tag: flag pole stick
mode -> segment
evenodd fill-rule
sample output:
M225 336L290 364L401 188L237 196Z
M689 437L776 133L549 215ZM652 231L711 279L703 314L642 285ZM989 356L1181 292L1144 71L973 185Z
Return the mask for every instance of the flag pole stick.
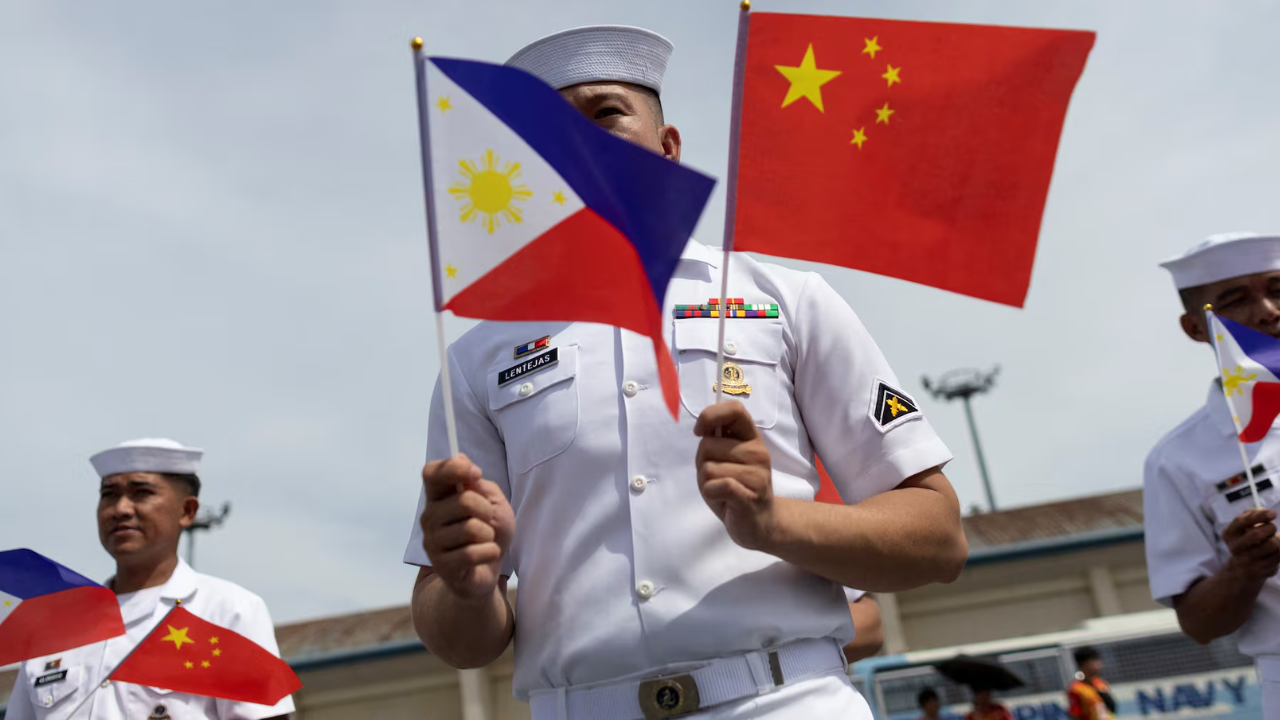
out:
M451 457L458 457L459 451L448 355L445 334L443 312L443 296L439 260L429 126L430 119L426 91L426 59L423 53L423 40L416 36L411 42L414 62L421 156L425 199L426 222L433 282L433 306L435 318L436 338L440 356L441 387L449 447Z
M174 609L182 604L179 599L172 608L144 635L142 640L135 644L123 658L97 683L93 687L83 700L75 707L67 717L71 718L92 699L97 691L105 686L110 677L130 658L155 629L165 622Z
M1207 328L1214 351L1224 398L1231 416L1236 433L1237 445L1239 449L1244 466L1244 470L1255 508L1260 510L1262 506L1251 465L1243 442L1240 438L1242 430L1231 398L1221 377L1223 368L1219 351L1217 336L1212 323L1214 315L1211 305L1207 304L1204 307Z
M724 229L722 271L718 324L716 402L722 401L724 376L725 336L726 332L729 266L733 245L735 225L742 96L745 68L745 59L749 22L750 0L741 0L736 46L731 108L730 134Z

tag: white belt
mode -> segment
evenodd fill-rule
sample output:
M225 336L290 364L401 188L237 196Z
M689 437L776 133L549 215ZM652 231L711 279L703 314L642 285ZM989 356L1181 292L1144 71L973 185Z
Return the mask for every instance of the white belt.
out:
M606 684L538 691L531 694L530 703L533 720L634 720L676 717L728 702L765 693L783 685L845 668L845 661L842 650L836 641L830 638L795 641L773 649L756 651L733 657L713 659L687 672Z

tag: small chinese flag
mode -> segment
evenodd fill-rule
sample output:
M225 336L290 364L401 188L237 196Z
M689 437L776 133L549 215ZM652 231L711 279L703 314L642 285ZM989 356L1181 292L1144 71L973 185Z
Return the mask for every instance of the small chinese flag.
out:
M185 693L268 705L272 705L301 687L301 681L285 662L252 641L232 631L201 619L180 606L174 608L111 675L110 680L157 687Z
M734 249L834 264L895 277L1009 305L1022 306L1029 285L1039 229L1068 102L1095 40L1092 32L763 13L751 13L744 70Z
M815 496L815 501L836 504L843 504L843 500L831 480L820 459L815 456L815 460L820 480L820 486L818 491Z

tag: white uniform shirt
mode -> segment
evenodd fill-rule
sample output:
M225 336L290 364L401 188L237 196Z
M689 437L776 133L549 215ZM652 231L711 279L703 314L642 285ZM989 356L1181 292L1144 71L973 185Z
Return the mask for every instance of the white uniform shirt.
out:
M97 682L105 678L181 599L183 607L200 618L237 632L278 656L273 624L263 599L233 583L196 572L181 559L166 585L119 596L127 635L49 656L23 662L7 707L6 720L66 720ZM291 696L272 706L218 699L113 681L97 691L88 705L91 710L82 709L75 717L96 720L145 720L149 718L240 720L257 720L286 714L295 710Z
M682 404L678 424L664 405L651 341L643 335L595 323L481 323L449 349L460 447L511 500L517 529L503 573L518 573L514 686L516 697L526 698L532 690L614 679L684 663L756 650L796 639L830 637L844 645L854 634L842 587L768 554L739 548L701 497L696 481L694 420L715 399L717 318L672 319L673 304L701 304L719 294L721 253L691 241L669 286L665 311L668 341L678 366ZM952 457L920 412L911 413L883 432L870 416L877 379L896 387L898 382L875 343L847 304L817 274L794 271L735 254L731 262L730 297L780 305L780 318L728 319L725 359L741 366L751 393L738 396L762 430L772 459L773 492L779 497L812 500L819 486L815 449L845 502L854 503L894 487L912 475L946 463ZM560 362L499 387L498 373L514 365L514 348L549 334ZM428 459L449 457L439 383L431 407ZM425 503L421 498L404 562L429 566L418 518Z
M1231 555L1221 536L1232 520L1254 505L1246 482L1231 483L1233 478L1243 478L1243 467L1232 420L1217 380L1211 384L1206 404L1163 439L1147 457L1144 476L1145 545L1152 596L1159 602L1172 607L1172 598L1185 592L1195 581L1213 575L1223 567ZM1266 581L1248 622L1238 632L1239 651L1252 656L1280 654L1280 579L1273 577ZM1252 464L1264 468L1255 472L1263 506L1280 510L1280 492L1269 484L1280 484L1280 428L1274 427L1263 441L1245 446Z

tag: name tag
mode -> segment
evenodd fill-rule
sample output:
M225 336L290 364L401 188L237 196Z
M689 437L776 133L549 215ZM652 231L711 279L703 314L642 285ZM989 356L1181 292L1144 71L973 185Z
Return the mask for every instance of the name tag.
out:
M69 671L65 670L44 675L37 678L34 683L35 687L40 687L65 680Z
M558 348L553 348L547 352L540 354L502 371L498 375L498 386L501 387L522 378L527 375L543 370L558 363Z
M1247 484L1245 486L1227 493L1226 496L1228 502L1233 503L1239 500L1252 497L1252 494ZM1256 489L1260 492L1273 487L1272 479L1268 478L1256 482Z

